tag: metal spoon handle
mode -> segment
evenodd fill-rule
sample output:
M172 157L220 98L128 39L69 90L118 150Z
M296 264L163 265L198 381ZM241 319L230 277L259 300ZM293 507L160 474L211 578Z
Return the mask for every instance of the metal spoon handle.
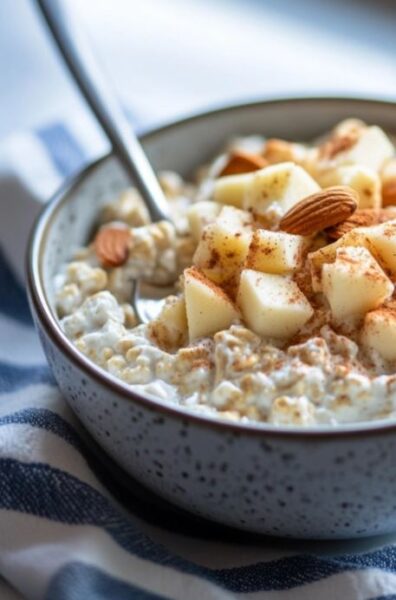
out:
M65 61L80 90L112 144L114 151L121 161L144 199L151 217L153 221L170 220L168 204L154 172L140 144L114 95L110 89L97 63L78 21L67 6L67 0L36 0Z

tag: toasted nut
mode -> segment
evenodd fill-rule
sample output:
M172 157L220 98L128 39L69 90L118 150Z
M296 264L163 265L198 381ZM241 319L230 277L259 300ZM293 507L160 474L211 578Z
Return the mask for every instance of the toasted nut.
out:
M383 223L396 218L396 206L395 210L389 209L359 209L350 217L341 223L328 229L327 233L330 239L334 240L338 239L353 229L360 227L364 227Z
M271 164L282 162L287 162L295 160L295 154L294 147L293 143L285 140L275 138L271 138L266 141L263 153L264 158Z
M392 205L396 205L396 179L393 181L389 181L383 184L382 191L382 202L384 207Z
M359 198L356 191L346 186L333 186L320 191L305 198L292 207L282 218L279 225L279 229L294 234L308 236L344 221L354 213L358 205Z
M95 252L100 263L105 267L118 267L125 263L128 257L130 246L131 248L132 237L130 229L126 227L118 226L110 226L100 229L95 238L94 243Z
M394 159L389 160L383 169L381 174L382 184L382 202L383 206L396 205L396 158L392 158Z
M230 155L227 163L219 174L220 177L230 175L242 174L255 171L265 167L268 164L267 160L258 154L249 153L241 150L233 151Z

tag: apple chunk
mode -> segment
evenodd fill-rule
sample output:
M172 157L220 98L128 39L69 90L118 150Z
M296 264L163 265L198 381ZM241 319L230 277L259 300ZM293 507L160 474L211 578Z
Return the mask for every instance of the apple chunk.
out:
M294 271L302 264L303 258L303 252L307 242L303 236L290 234L283 232L277 232L260 229L254 232L247 257L246 266L251 269L268 273L280 274Z
M394 286L377 262L366 248L357 246L358 247L342 247L337 249L335 263L323 264L322 273L322 285L323 291L329 303L333 317L338 322L347 317L363 317L367 312L376 308L392 295Z
M282 275L262 273L251 269L244 269L241 274L240 283L237 302L241 309L243 317L249 328L256 333L263 336L278 338L289 338L296 334L299 330L311 317L314 311L310 304L295 282L290 277Z
M326 170L322 173L318 171L317 179L321 186L325 188L336 185L344 185L352 188L358 193L359 199L359 208L363 209L368 208L372 208L376 209L381 207L381 181L377 172L367 166L361 165L347 165L338 167L334 169Z
M150 335L157 345L167 351L174 350L180 347L185 343L187 336L187 322L185 301L183 297L169 296L166 301L158 317L150 322L148 327Z
M189 335L190 341L206 336L210 336L218 331L229 328L231 324L239 318L239 314L237 309L221 288L217 286L195 267L191 267L184 271L184 288Z
M257 214L264 214L269 205L276 201L282 214L303 198L312 194L320 190L319 186L309 174L301 167L291 162L273 164L250 175L251 181L246 192L243 208L252 211Z
M216 202L210 201L199 201L190 206L187 211L187 217L189 224L190 230L194 240L199 243L204 227L215 220L222 208L222 205Z
M335 161L338 165L345 164L359 164L370 168L375 171L379 171L383 165L385 161L393 156L395 152L395 148L388 137L380 127L376 126L371 126L362 130L356 143L350 148L337 154Z
M214 201L222 204L231 205L239 208L243 208L244 198L253 175L250 172L245 174L224 176L219 178L214 181L213 196Z
M396 361L396 309L388 307L383 307L370 312L366 315L361 336L362 343L366 348L376 350L385 360Z
M371 243L375 249L375 253L382 265L392 273L392 275L396 275L396 219L395 219L382 224L370 227L364 228Z
M225 285L235 279L239 274L241 267L247 256L253 231L252 225L253 221L250 213L228 206L224 206L216 220L205 228L193 258L194 265L202 269L207 277L216 283Z
M364 247L370 251L372 255L376 257L376 250L370 238L372 227L362 227L356 228L345 234L335 242L327 245L309 254L308 257L311 267L312 283L314 291L318 292L322 291L322 269L324 264L334 262L336 258L337 250L342 247Z

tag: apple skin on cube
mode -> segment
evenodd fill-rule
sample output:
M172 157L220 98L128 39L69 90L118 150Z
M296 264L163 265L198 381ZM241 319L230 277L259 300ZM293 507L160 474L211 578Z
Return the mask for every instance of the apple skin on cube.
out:
M191 233L195 241L198 242L201 238L204 227L215 220L222 208L222 205L213 201L200 201L191 205L187 211L187 216Z
M301 167L291 162L273 164L256 172L251 175L251 180L246 193L243 208L259 215L264 213L271 203L277 202L280 208L282 213L284 213L300 200L320 190L318 183Z
M322 272L322 284L323 292L329 302L332 314L335 320L339 322L348 317L362 318L367 312L376 308L392 295L394 287L392 283L367 249L363 247L342 247L336 250L336 260L332 263L323 265Z
M216 220L205 228L193 258L194 265L201 269L209 279L218 284L226 284L238 276L241 267L247 256L253 232L253 220L250 213L228 206L224 206Z
M198 338L212 335L218 331L229 328L232 323L240 318L238 310L221 288L217 286L195 267L191 267L184 271L184 289L189 336L190 342Z
M299 330L312 316L314 312L310 304L295 282L290 277L282 275L262 273L251 269L244 269L241 274L237 302L241 310L244 319L250 329L259 335L276 338L289 338L294 336Z
M396 361L396 309L385 306L370 312L366 315L361 335L362 344L367 348L377 351L385 360Z
M290 234L283 232L278 232L261 229L254 231L246 262L247 268L268 273L280 274L294 271L302 265L304 249L308 242L304 236Z

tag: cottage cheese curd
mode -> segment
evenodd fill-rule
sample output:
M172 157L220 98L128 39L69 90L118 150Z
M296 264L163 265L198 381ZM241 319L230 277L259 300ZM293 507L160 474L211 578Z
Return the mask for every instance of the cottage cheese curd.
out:
M389 178L396 155L391 141L380 129L349 118L318 142L308 145L282 140L266 140L258 136L234 140L209 166L201 168L193 185L171 171L160 175L160 182L171 207L173 223L150 223L147 211L136 190L127 190L103 208L98 218L102 247L98 248L98 236L80 250L55 278L56 306L62 329L81 352L104 369L142 392L196 411L228 419L307 427L319 424L335 424L396 417L396 310L393 299L396 274L396 224ZM342 193L351 195L354 213L328 228L326 213L320 227L306 235L282 230L286 215L307 198L342 185ZM132 282L136 277L160 285L178 280L176 295L168 297L158 318L147 324L138 323L131 304ZM385 175L387 209L383 209L381 191Z

